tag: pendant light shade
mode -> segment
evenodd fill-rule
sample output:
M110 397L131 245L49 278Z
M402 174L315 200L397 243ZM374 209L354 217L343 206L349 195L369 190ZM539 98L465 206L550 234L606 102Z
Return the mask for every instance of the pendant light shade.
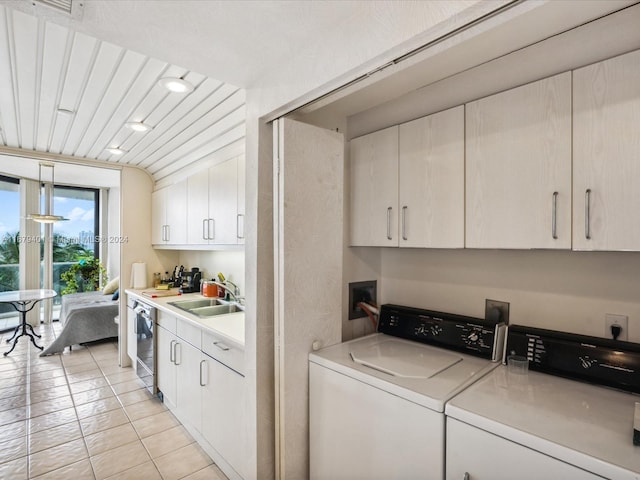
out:
M50 181L51 197L45 200L45 213L36 213L28 215L27 218L39 223L55 223L59 221L67 221L68 219L62 216L54 215L53 212L53 198L54 176L54 164L41 162L39 165L39 172L38 179L39 185L43 185L42 174L43 168L51 168L51 183Z

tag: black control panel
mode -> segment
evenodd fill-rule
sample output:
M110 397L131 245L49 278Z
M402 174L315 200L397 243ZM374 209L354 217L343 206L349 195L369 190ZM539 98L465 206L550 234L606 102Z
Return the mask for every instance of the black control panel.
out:
M507 340L506 355L520 355L529 358L529 369L565 377L608 386L640 394L640 345L638 344L535 328L513 325L509 327Z
M482 319L447 313L388 304L381 307L378 331L382 333L423 343L430 344L479 356L496 361L501 357L503 340L504 324L486 321Z

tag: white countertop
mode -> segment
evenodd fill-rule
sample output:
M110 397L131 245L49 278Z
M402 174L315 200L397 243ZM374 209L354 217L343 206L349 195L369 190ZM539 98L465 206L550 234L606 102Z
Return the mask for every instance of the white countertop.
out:
M245 339L245 320L243 311L209 317L199 317L169 304L169 302L173 302L182 300L201 299L207 298L197 293L151 298L142 294L143 291L153 290L148 288L142 290L128 289L124 291L128 294L138 298L146 303L154 306L158 309L174 315L179 318L206 330L209 330L222 337L225 341L230 342L241 349L244 349Z
M640 479L640 448L632 444L634 406L640 399L637 395L532 371L525 374L515 374L508 371L507 367L501 366L455 397L447 405L445 411L446 415L607 478L622 479Z

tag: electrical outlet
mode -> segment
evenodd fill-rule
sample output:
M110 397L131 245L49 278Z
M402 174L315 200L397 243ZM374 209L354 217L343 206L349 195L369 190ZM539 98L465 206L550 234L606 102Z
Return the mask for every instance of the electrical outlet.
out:
M486 299L485 302L485 319L490 320L497 321L498 319L495 314L496 309L499 312L500 316L499 320L507 325L509 324L509 302L505 302L501 301Z
M611 325L617 325L621 327L621 332L617 339L619 340L626 341L628 340L628 316L624 315L612 314L605 314L605 338L613 338L611 331Z
M368 316L357 304L361 302L371 302L376 303L377 283L374 279L373 281L355 282L349 283L349 310L348 319L351 320Z

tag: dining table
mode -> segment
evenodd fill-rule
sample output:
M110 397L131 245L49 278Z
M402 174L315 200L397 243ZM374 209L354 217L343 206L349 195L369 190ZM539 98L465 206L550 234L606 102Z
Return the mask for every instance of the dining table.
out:
M35 347L41 350L44 348L36 343L35 337L42 337L36 333L31 325L27 321L27 313L30 311L42 300L55 297L57 294L54 290L46 289L27 289L25 290L20 290L0 292L0 303L6 303L11 304L16 311L20 313L20 322L16 328L11 338L7 339L7 343L13 342L11 349L3 354L6 356L14 350L20 337L24 336L28 336Z

